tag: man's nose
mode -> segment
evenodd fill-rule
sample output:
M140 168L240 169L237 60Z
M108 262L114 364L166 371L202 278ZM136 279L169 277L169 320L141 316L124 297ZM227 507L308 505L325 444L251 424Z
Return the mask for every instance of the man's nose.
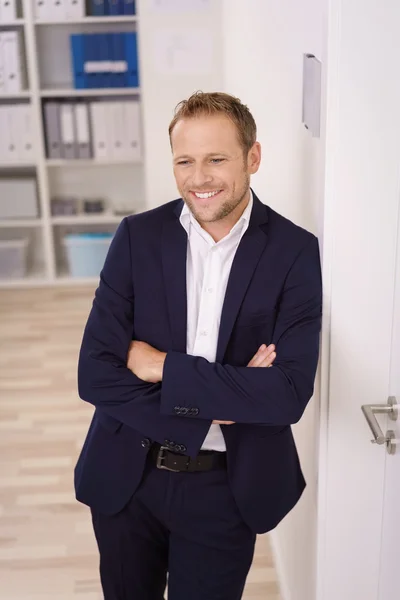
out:
M208 184L212 181L212 177L210 173L203 167L197 167L193 175L193 187L195 190L200 189L204 186Z

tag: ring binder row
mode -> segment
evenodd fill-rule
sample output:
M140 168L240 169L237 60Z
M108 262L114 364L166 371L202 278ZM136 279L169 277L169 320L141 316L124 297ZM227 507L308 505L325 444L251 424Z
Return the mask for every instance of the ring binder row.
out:
M72 67L75 89L126 87L139 87L137 45L137 37L135 32L116 33L72 34L70 40L72 59Z
M136 5L135 0L89 0L87 7L85 0L31 0L34 2L35 16L36 20L57 21L64 19L82 19L86 16L109 16L136 15ZM4 2L10 1L15 3L16 0L0 0Z
M62 102L50 101L44 103L44 121L47 155L49 159L64 159L68 160L93 158L104 161L140 161L142 157L142 148L140 122L140 107L139 102L126 99L122 101L91 101Z
M17 4L16 0L0 0L0 23L11 23L18 18L17 11Z
M22 43L21 36L19 31L6 31L0 33L0 95L11 94L20 92L26 85L26 79L22 49Z

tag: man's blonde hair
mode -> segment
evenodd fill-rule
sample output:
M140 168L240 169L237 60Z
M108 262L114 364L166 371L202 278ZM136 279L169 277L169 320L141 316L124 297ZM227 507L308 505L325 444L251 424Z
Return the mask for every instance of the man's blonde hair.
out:
M241 103L239 99L231 95L220 92L204 93L198 90L186 100L181 101L176 107L174 116L169 126L169 130L170 142L172 131L179 120L184 119L207 115L215 115L220 114L225 115L233 122L236 127L240 144L246 156L256 140L257 129L255 121L247 106Z

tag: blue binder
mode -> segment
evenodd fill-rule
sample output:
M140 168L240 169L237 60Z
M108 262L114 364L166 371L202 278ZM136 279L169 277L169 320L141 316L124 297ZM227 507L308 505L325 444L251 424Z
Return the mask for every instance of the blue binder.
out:
M111 60L109 50L108 38L108 34L93 34L93 42L95 45L96 60L101 62L106 63ZM110 80L110 72L107 70L97 73L97 78L96 88L106 88L111 87Z
M105 0L107 4L107 11L109 15L119 15L120 13L120 4L119 0Z
M105 0L91 0L90 5L90 11L92 16L103 16L106 14L105 11Z
M125 59L127 62L128 67L127 76L127 87L139 87L138 59L137 52L137 36L136 32L130 32L128 33L123 33L124 38L125 54Z
M110 34L112 46L112 60L116 62L121 63L125 62L125 52L124 33L116 33L114 34ZM117 88L127 87L127 71L123 72L119 71L113 74L113 87L119 87Z
M84 38L84 34L70 34L70 41L72 60L72 67L74 82L74 89L83 89L87 87L87 76L84 71L85 53Z
M121 0L123 4L123 13L121 14L130 15L135 15L136 11L135 0Z
M99 59L96 55L96 47L93 38L94 34L84 34L84 62L88 62L92 63L97 61ZM86 82L87 80L86 88L97 88L97 81L99 77L97 73L93 72L88 72L90 73L86 73Z

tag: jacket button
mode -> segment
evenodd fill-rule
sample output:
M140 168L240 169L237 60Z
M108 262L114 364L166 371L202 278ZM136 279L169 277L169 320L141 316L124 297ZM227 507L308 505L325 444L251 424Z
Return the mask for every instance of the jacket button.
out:
M175 405L174 411L176 414L180 414L181 408L182 407L176 406Z
M144 438L141 442L142 447L144 448L148 448L150 446L151 442L152 441L148 438Z
M200 412L198 408L194 408L193 411L193 413L196 417L199 413Z
M185 407L184 406L181 410L181 414L183 415L187 415L189 411L189 409Z
M185 445L180 445L179 447L179 451L184 452L186 452L187 449Z

